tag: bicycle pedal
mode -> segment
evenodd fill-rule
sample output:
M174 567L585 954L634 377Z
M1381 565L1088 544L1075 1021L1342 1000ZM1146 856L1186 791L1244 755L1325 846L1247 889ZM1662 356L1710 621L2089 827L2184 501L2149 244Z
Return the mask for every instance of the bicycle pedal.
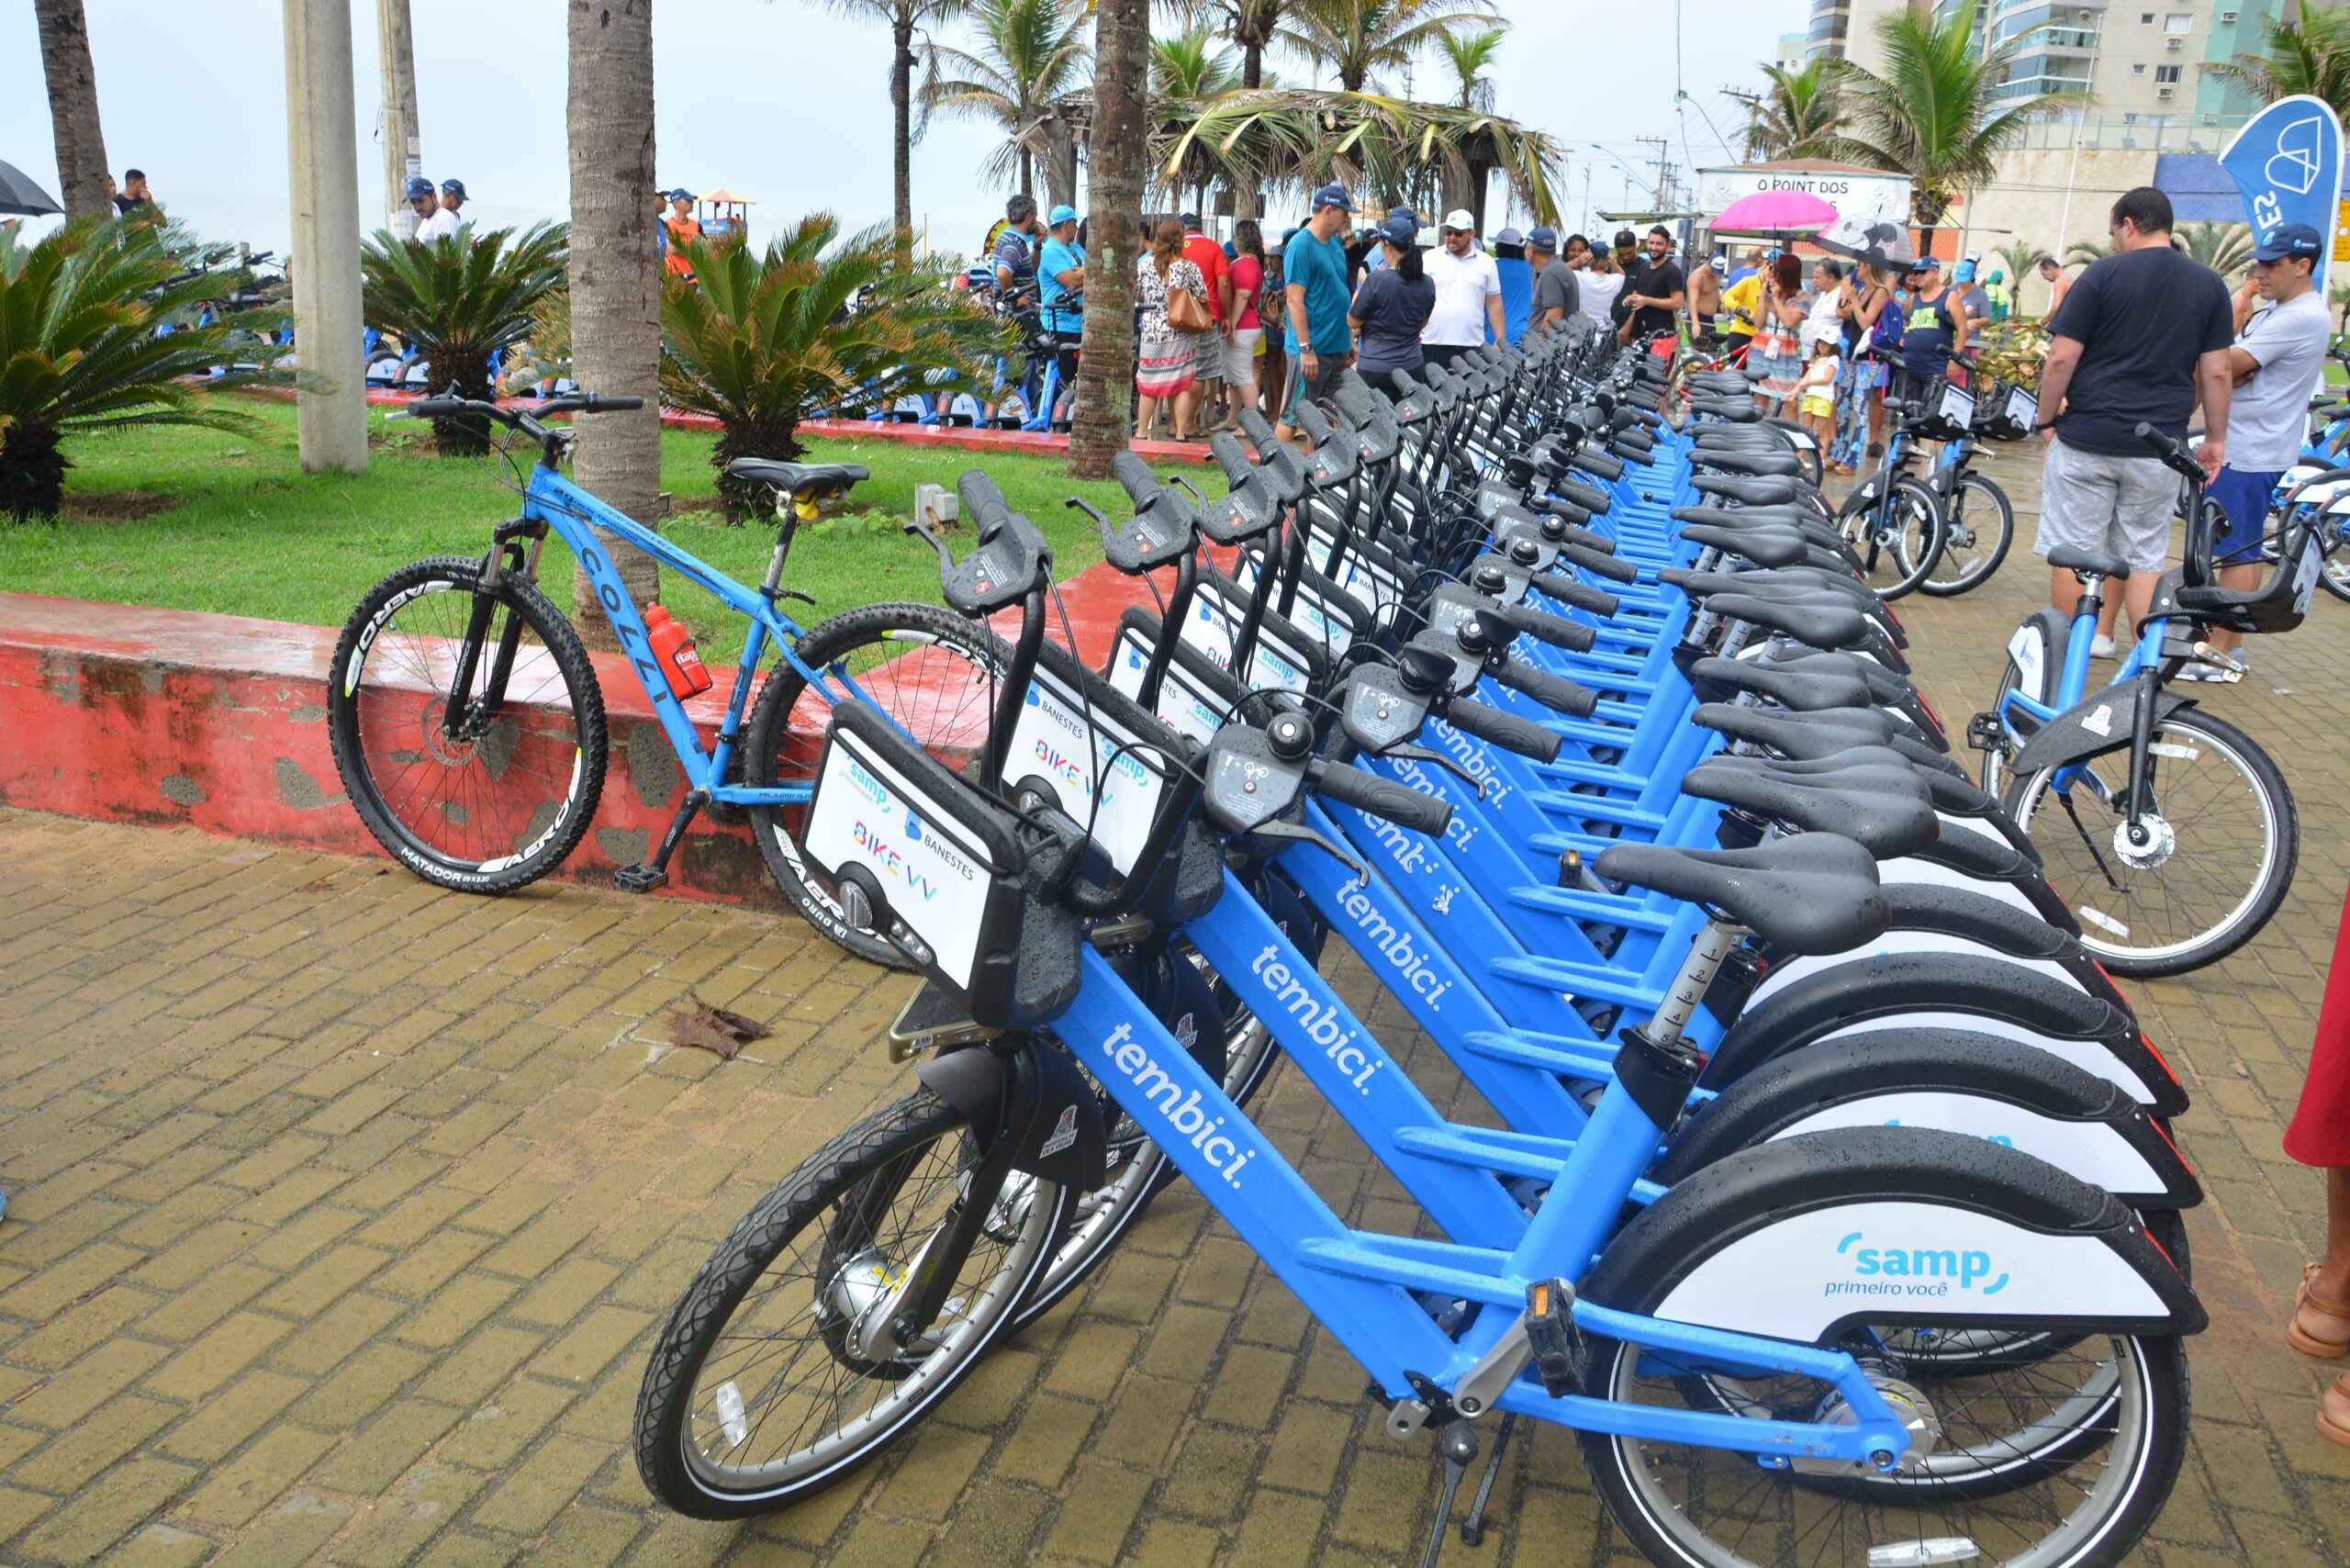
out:
M1971 715L1966 729L1967 743L1972 749L1988 752L2001 746L2003 731L1998 713L1986 711Z
M666 884L669 879L666 869L642 863L619 868L613 875L613 884L617 890L632 894L646 894Z
M1533 1282L1527 1288L1527 1311L1523 1320L1537 1371L1547 1392L1556 1399L1583 1392L1578 1364L1583 1347L1581 1331L1572 1319L1573 1290L1563 1279Z

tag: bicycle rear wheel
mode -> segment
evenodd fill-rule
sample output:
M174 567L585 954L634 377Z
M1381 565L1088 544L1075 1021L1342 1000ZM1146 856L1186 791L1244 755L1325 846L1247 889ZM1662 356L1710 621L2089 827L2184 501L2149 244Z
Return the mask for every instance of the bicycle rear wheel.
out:
M782 1508L870 1461L968 1374L1007 1324L1065 1228L1070 1200L1065 1188L1017 1172L996 1193L969 1192L973 1159L962 1115L924 1088L865 1117L822 1148L757 1204L699 1271L656 1339L637 1404L632 1447L645 1484L666 1505L697 1518L735 1518ZM938 1317L915 1345L898 1346L885 1321L933 1242L966 1202L988 1202L990 1214Z
M2273 915L2289 885L2298 858L2298 812L2286 781L2271 758L2244 732L2199 710L2186 708L2157 722L2151 736L2153 810L2141 817L2153 837L2145 846L2130 843L2126 817L2130 755L2126 749L2086 762L2069 787L2059 789L2053 770L2044 768L2013 781L2004 804L2042 857L2049 880L2072 904L2082 926L2082 944L2111 970L2129 975L2172 975L2210 964L2252 938Z
M327 708L338 776L364 823L390 854L431 882L459 890L493 893L517 890L559 866L586 834L599 797L606 760L606 719L592 664L567 621L531 583L509 577L490 596L490 616L453 725L449 712L456 674L478 598L479 559L445 555L400 567L370 589L347 621L331 658Z
M1893 479L1890 495L1880 508L1868 485L1856 489L1838 511L1837 526L1862 564L1868 585L1888 602L1910 593L1932 572L1943 551L1947 521L1939 497L1921 481L1903 476Z
M1944 548L1941 560L1919 585L1919 591L1932 597L1949 597L1966 592L1992 577L2003 562L2012 543L2015 525L2012 503L1999 486L1986 476L1969 471L1961 475L1948 500Z
M1004 648L990 633L938 607L912 603L880 603L854 609L819 623L797 646L798 661L821 678L815 688L789 661L777 667L762 687L744 737L746 776L756 787L803 784L811 781L833 705L847 697L859 697L883 711L923 748L958 771L975 767L986 740L1003 670ZM856 956L893 968L909 968L907 961L888 941L849 924L828 882L800 853L805 807L753 807L753 835L768 868L793 907L822 933Z

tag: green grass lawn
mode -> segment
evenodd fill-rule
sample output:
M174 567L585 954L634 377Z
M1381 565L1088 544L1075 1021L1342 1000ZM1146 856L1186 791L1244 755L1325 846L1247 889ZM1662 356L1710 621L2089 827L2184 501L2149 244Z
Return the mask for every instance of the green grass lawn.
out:
M370 409L371 426L390 438L364 476L304 475L297 463L294 409L275 401L240 399L263 428L252 437L166 428L71 442L67 520L20 527L0 522L0 588L340 626L365 588L396 566L431 554L483 552L495 522L514 514L519 501L498 483L502 465L431 456L422 428ZM801 622L883 599L939 601L936 558L922 541L900 532L919 481L953 485L965 466L982 463L1013 503L1046 532L1062 577L1101 558L1091 522L1062 503L1080 493L1115 516L1126 498L1115 482L1074 483L1058 457L924 451L878 440L811 442L809 461L859 461L874 472L853 498L870 510L800 530L785 583L816 598L816 616L792 607ZM662 483L677 510L662 530L689 553L746 585L762 578L776 537L772 524L727 527L717 520L710 433L664 431ZM662 599L698 634L712 665L732 662L746 625L699 588L665 572ZM542 565L542 583L568 610L570 561L556 540ZM965 528L949 540L958 554L971 539Z

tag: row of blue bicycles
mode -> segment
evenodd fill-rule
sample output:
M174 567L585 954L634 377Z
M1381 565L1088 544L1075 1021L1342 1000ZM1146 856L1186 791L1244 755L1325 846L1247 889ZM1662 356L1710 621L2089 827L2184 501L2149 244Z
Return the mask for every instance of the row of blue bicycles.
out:
M689 787L672 830L628 885L653 886L697 811L740 811L792 902L845 947L923 977L887 1042L917 1086L826 1144L754 1207L694 1277L657 1338L635 1414L639 1468L667 1506L717 1518L789 1507L880 1454L1115 1251L1158 1192L1186 1178L1365 1371L1390 1439L1434 1438L1439 1490L1427 1558L1449 1539L1460 1486L1485 1461L1461 1534L1472 1541L1517 1421L1571 1428L1621 1539L1659 1563L2080 1564L2125 1561L2165 1502L2189 1419L2185 1337L2202 1328L2181 1216L2201 1192L2167 1131L2188 1098L2017 821L1956 764L1941 718L1910 683L1907 637L1825 501L1734 373L1666 384L1661 359L1619 351L1579 320L1520 351L1489 350L1379 393L1350 378L1297 417L1312 449L1219 436L1220 497L1121 458L1128 514L1097 517L1108 562L1151 588L1097 669L1061 644L1049 546L978 469L959 483L969 550L934 539L946 606L871 604L801 629L781 587L795 524L867 476L856 465L736 464L778 495L778 542L764 583L735 585L564 478L565 432L536 413L434 399L417 413L483 412L540 451L487 554L408 566L367 595L338 646L330 719L353 803L397 856L444 885L496 891L545 873L577 844L600 788L605 734L595 670L533 578L550 532L576 550L677 750ZM711 746L673 697L599 530L653 553L751 616L741 669ZM1322 1198L1248 1109L1286 1058L1420 1209L1408 1229L1358 1229ZM2031 778L2076 778L2132 739L2005 705ZM1343 949L1433 1045L1405 1060L1323 972ZM2275 598L2211 592L2167 607L2174 625L2277 623ZM2143 822L2190 737L2141 724ZM556 404L582 416L631 401L580 393ZM1463 1081L1491 1114L1447 1116ZM2096 582L2114 563L2057 557Z

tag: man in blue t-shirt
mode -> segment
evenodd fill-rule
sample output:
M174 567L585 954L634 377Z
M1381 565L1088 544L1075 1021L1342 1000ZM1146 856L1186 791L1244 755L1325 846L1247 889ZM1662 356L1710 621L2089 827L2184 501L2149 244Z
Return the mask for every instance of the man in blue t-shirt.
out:
M1291 419L1300 392L1309 398L1320 398L1339 372L1354 364L1353 337L1346 317L1351 302L1344 230L1355 206L1343 186L1332 183L1315 192L1309 221L1284 245L1284 307L1289 351L1293 359L1291 391L1276 426L1276 438L1288 442L1293 435Z
M1059 399L1066 398L1074 384L1078 349L1082 334L1083 291L1086 253L1076 239L1080 217L1074 207L1064 203L1052 208L1045 240L1038 253L1037 278L1041 324L1054 340Z

